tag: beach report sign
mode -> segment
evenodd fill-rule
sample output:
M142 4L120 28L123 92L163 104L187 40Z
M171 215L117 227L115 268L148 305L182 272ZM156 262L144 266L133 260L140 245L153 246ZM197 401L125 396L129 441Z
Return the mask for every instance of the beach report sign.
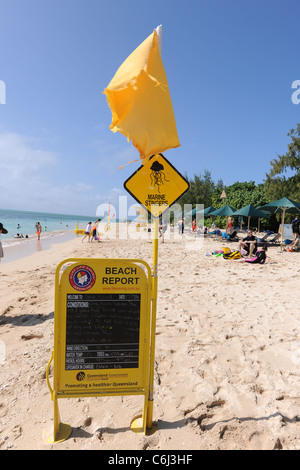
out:
M68 259L59 264L56 271L55 289L54 347L47 369L47 381L54 404L54 435L47 442L56 442L67 439L71 431L70 427L60 422L57 403L57 398L128 395L145 395L143 415L146 413L149 394L150 336L151 269L144 260L105 259L92 259ZM52 360L54 361L52 389L49 379L49 369ZM142 419L144 433L146 426L146 419Z

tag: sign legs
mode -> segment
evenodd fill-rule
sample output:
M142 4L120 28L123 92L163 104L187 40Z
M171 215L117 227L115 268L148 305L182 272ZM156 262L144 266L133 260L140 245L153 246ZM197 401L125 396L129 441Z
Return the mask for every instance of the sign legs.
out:
M49 379L49 372L51 363L54 357L54 351L52 351L50 360L49 360L46 371L46 376L47 384L51 394L51 398L53 402L54 408L54 420L53 433L49 436L45 436L45 439L48 444L57 443L61 442L65 440L70 436L72 432L72 428L69 424L61 423L60 418L57 395L56 391L52 390Z

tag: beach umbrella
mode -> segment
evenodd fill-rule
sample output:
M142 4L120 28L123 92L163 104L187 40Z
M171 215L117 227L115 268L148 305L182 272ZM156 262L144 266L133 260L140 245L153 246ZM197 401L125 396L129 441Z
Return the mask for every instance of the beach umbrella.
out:
M299 213L300 211L300 203L294 201L286 197L284 197L280 199L272 202L260 207L260 210L267 211L273 213L281 213L281 248L282 250L283 240L283 236L284 224L285 214L288 213Z
M188 215L196 215L196 214L201 216L204 217L210 216L212 212L216 210L213 206L210 206L204 209L198 210L197 211L195 207L192 211L191 211L186 214Z
M197 214L206 217L209 215L211 215L212 212L216 210L213 206L210 206L204 209L198 210L197 209L197 208L192 209L192 210L185 214L188 215L195 215Z
M248 230L250 226L250 221L251 217L259 218L264 217L270 217L264 212L256 208L251 204L248 205L238 210L231 215L234 216L240 216L247 217L248 219Z
M294 201L286 197L284 197L280 199L264 205L259 208L261 210L270 212L275 213L299 213L300 211L300 203Z
M211 212L210 215L217 216L225 216L227 217L232 215L232 214L237 210L229 205L226 205L216 210Z
M227 231L228 223L228 217L233 215L232 214L236 211L236 209L227 204L227 205L224 206L210 213L211 216L225 216L226 218L226 229Z
M194 215L199 214L202 212L200 211L195 208L194 208L190 211L185 213L184 215L187 216L196 216Z
M190 211L186 213L185 212L185 216L189 216L190 215L194 216L196 213L196 209L195 208Z
M204 217L210 216L212 213L213 212L216 210L213 206L208 206L210 207L205 208L203 212Z

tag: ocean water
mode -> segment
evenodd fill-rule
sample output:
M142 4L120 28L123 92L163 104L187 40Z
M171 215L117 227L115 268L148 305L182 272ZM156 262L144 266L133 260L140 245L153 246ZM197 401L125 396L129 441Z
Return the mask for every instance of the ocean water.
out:
M47 235L68 231L74 231L77 225L79 229L84 229L89 221L93 223L97 218L94 216L81 216L61 214L38 212L11 210L0 209L0 221L9 232L6 234L0 234L2 245L14 243L18 243L17 233L26 237L32 238L36 233L35 224L39 221L42 227L42 233L41 237L46 239Z

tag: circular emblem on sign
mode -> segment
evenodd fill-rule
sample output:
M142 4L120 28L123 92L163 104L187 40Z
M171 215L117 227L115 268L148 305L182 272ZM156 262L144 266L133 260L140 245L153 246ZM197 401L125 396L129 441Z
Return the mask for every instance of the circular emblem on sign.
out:
M81 291L84 291L89 289L92 288L95 283L96 279L96 275L92 268L88 266L84 265L74 267L70 273L69 279L70 283L74 289Z
M76 376L77 381L83 381L85 378L85 374L82 370L81 372L79 372Z

